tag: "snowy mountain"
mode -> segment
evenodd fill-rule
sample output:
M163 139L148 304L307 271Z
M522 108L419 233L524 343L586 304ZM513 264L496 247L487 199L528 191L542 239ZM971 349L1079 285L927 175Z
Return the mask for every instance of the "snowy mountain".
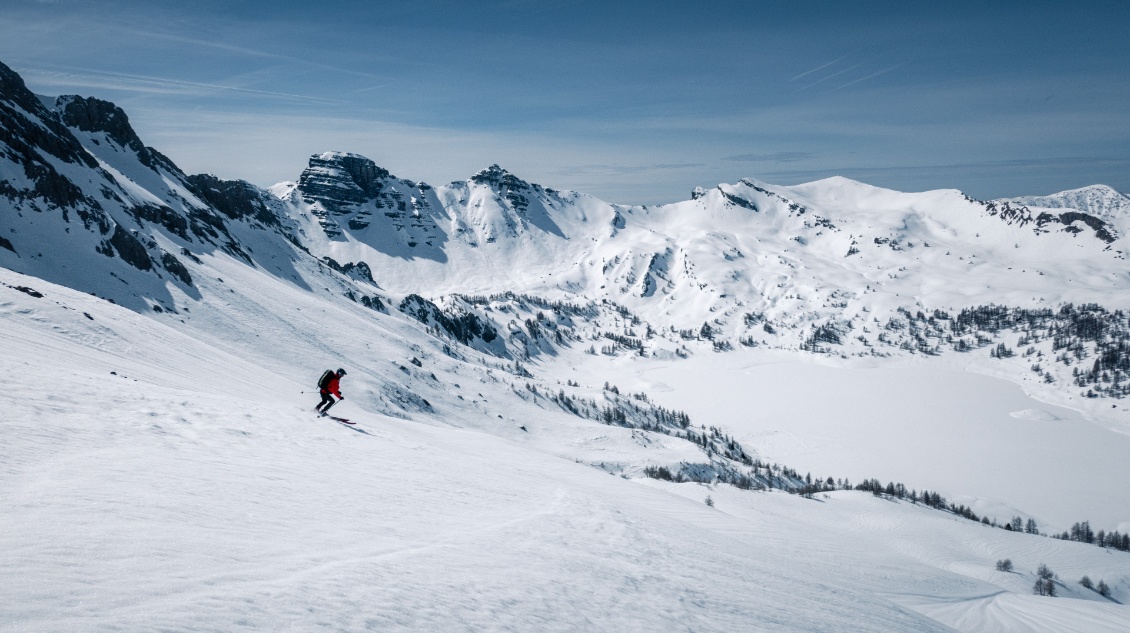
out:
M1053 209L1072 209L1101 219L1108 222L1124 222L1130 211L1130 197L1104 185L1093 185L1088 187L1066 191L1046 196L1027 196L1001 200L997 202L1038 208Z
M296 181L269 188L184 172L137 136L121 108L95 98L34 96L12 70L0 64L0 333L4 437L0 532L0 620L14 630L195 629L389 629L1002 630L1122 631L1130 624L1130 493L1118 480L1130 448L1125 259L1130 220L1109 208L973 200L956 191L900 193L838 178L786 188L750 180L693 192L690 200L663 206L625 206L534 184L494 165L461 182L435 186L400 178L362 156L337 151L316 155ZM338 413L357 423L352 428L312 416L314 379L328 366L349 368ZM1108 588L1106 596L1077 582L1084 574ZM1060 575L1039 577L1041 563Z
M297 183L272 188L283 207L278 213L300 223L294 240L316 256L366 266L383 289L395 295L421 294L433 298L456 294L488 297L511 291L563 302L611 302L639 318L646 343L631 334L620 345L654 354L688 354L684 341L706 339L719 351L743 344L857 356L975 350L997 345L1022 345L1039 359L1050 353L1056 360L1011 372L1020 381L1030 369L1056 400L1125 395L1127 357L1121 346L1127 339L1128 278L1124 271L1130 220L1127 216L1097 216L1074 210L1034 210L1005 201L980 202L953 190L903 194L840 178L783 188L751 180L694 192L690 201L654 207L613 205L582 194L539 187L495 165L465 181L437 187L396 178L367 159L353 154L328 153L313 157ZM1093 318L1103 322L1100 333L1073 335L1074 359L1064 358L1052 334ZM1089 356L1107 359L1080 377L1078 363ZM1002 307L1010 313L1003 320L989 315Z

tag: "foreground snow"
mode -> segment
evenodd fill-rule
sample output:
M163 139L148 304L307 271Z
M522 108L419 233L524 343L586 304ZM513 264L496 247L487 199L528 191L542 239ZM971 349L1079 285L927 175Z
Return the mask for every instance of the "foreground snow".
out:
M0 280L0 328L3 428L0 468L0 622L14 631L192 630L605 630L944 631L1123 631L1130 627L1130 610L1077 585L1077 577L1106 578L1120 601L1128 598L1130 556L1093 547L991 529L939 512L847 491L812 500L789 495L611 476L576 461L594 451L625 456L636 434L507 403L508 386L454 364L435 363L439 381L462 370L463 392L481 394L505 419L493 426L457 397L454 385L430 395L437 410L464 405L466 419L420 416L404 419L373 413L381 401L365 397L365 378L358 376L339 412L359 422L354 429L311 416L312 397L300 394L312 372L291 360L341 337L346 308L322 303L327 315L290 330L272 327L268 343L234 325L222 331L200 310L177 330L162 322L59 287L38 283L41 299L10 288L30 280L4 271ZM376 346L368 373L376 374L398 342L394 323L351 334ZM1063 599L1028 596L1040 562L1061 574ZM1012 558L1017 573L994 572L996 559ZM275 287L278 303L310 309ZM310 365L337 364L338 358L326 352Z

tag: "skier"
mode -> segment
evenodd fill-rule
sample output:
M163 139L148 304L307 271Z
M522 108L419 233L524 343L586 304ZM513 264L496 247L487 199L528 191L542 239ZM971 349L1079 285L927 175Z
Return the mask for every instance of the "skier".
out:
M329 409L337 402L344 398L340 391L339 384L340 378L346 375L346 371L340 368L335 372L331 370L326 370L319 380L318 385L322 399L315 409L319 412L321 416L326 416ZM334 400L333 396L336 396L338 400Z

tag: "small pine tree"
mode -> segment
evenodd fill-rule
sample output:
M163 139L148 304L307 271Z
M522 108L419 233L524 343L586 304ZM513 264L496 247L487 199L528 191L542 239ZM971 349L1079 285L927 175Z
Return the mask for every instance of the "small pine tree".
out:
M1083 586L1088 589L1094 589L1093 583L1088 576L1084 575L1080 580L1079 583Z
M1100 580L1097 586L1097 590L1103 597L1110 598L1111 596L1111 592L1110 587L1106 584L1104 580Z
M1041 579L1048 580L1052 579L1054 576L1054 572L1048 568L1046 564L1041 563L1037 570L1037 574Z
M1053 580L1049 578L1044 580L1046 595L1050 597L1056 597L1057 594L1055 584Z
M1037 578L1033 586L1033 594L1042 596L1046 595L1046 588L1043 579Z
M705 500L705 504L710 507L714 507L714 502L711 496L708 495Z
M1007 559L998 560L996 563L996 567L997 571L1006 572L1011 572L1013 569L1013 564L1011 560L1006 558Z

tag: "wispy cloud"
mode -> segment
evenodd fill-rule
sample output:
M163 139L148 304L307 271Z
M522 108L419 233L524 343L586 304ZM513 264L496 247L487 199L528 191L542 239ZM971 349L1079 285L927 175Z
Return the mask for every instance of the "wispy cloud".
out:
M772 162L785 163L802 161L814 158L817 154L806 152L777 152L769 154L744 154L725 157L722 160L734 162Z
M636 174L668 170L678 170L704 167L705 163L659 163L655 164L593 164L571 165L563 167L554 171L555 175L570 176L593 176L597 175L608 176Z
M349 103L346 101L310 95L247 88L202 82L196 82L176 79L90 69L69 69L63 70L32 68L22 72L33 84L71 89L77 87L120 90L141 93L164 94L182 94L199 95L218 92L231 92L262 96L320 103Z
M806 76L832 66L849 57L853 53L849 53L838 58L801 73L793 77L788 81L791 83Z
M827 75L805 85L804 85L797 89L797 92L803 91L821 84L829 80L854 70L863 66L867 62L860 62Z
M901 67L906 64L896 64L896 65L889 67L841 85L835 88L834 90L838 90L860 83L887 73Z
M372 73L314 61L305 57L278 53L256 48L238 45L217 39L211 39L199 37L191 37L156 28L148 29L136 29L132 28L127 30L126 34L139 38L147 38L190 45L195 47L212 49L249 57L275 60L298 65L312 69L332 72L370 79L382 79L379 75Z

